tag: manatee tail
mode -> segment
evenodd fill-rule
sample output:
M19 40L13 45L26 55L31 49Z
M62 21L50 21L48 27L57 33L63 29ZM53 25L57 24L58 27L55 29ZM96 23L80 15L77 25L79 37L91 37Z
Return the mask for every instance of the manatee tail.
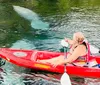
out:
M38 20L39 18L37 14L29 9L23 7L17 6L13 6L14 10L22 17L30 21L34 20Z
M38 29L45 30L49 28L49 23L45 22L44 23L41 19L40 21L40 17L34 12L26 8L18 6L13 6L14 10L22 17L30 21L31 21L31 27L35 29Z

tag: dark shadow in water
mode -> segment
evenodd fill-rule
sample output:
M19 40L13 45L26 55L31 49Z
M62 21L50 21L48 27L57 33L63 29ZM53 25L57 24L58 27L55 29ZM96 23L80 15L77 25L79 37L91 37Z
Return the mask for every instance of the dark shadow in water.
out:
M7 73L0 67L0 85L2 85L2 82L4 82L4 77L3 79L2 73L5 74Z
M1 58L0 59L0 67L4 65L5 65L6 62L7 61Z

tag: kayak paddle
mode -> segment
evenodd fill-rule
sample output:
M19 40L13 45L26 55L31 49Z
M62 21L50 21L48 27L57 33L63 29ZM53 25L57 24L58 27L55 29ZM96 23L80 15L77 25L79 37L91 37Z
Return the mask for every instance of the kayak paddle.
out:
M70 77L69 76L66 72L66 63L64 66L64 71L63 75L62 75L60 80L61 84L62 85L71 85ZM67 50L66 52L66 47L68 47L68 42L67 44L65 40L63 40L62 39L61 44L64 48L64 55L66 60L66 54Z

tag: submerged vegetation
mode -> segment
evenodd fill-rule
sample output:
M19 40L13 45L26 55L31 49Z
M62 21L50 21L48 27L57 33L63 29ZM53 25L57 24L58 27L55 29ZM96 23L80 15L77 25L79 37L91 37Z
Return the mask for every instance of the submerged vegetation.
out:
M1 42L5 41L8 36L10 36L9 34L23 33L28 32L31 30L35 30L30 26L30 22L27 20L19 16L13 9L13 5L15 5L27 8L35 12L36 13L40 16L42 20L49 22L47 23L52 23L52 18L50 21L50 16L52 16L59 20L60 20L61 15L66 15L66 14L71 12L72 11L80 12L80 11L84 12L84 13L89 11L89 14L91 11L91 14L93 10L100 10L99 7L100 9L100 0L0 0L0 42ZM99 12L100 14L100 11L98 11Z

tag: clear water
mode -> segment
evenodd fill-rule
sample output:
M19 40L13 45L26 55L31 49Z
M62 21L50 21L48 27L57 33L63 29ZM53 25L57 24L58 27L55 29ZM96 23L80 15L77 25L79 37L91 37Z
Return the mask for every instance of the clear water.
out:
M3 1L0 1L0 47L18 48L29 49L47 50L52 51L60 51L62 47L59 42L65 37L67 37L71 38L73 33L78 31L82 31L83 32L85 36L91 44L96 46L96 47L100 48L100 38L99 40L100 34L100 8L100 1L98 0L51 0L33 0L27 1L29 0L23 1L25 0L19 1L10 1L12 0L5 1L1 0ZM10 63L6 61L6 63L0 67L0 85L60 85L59 80L55 78L59 78L61 75L58 76L55 74L40 72L42 71L37 72L31 69L20 67ZM71 81L73 85L100 85L100 79L98 78L93 79L89 78L82 78L69 76L71 77ZM30 18L35 18L39 17L40 21L43 23L48 22L45 24L49 23L50 26L45 30L41 28L42 29L35 29L31 23L36 22L32 20L27 17L29 16L33 16ZM13 5L24 7L36 13L35 17L31 13L26 16L26 15L23 17L18 14L13 8ZM25 10L21 12L23 13Z

